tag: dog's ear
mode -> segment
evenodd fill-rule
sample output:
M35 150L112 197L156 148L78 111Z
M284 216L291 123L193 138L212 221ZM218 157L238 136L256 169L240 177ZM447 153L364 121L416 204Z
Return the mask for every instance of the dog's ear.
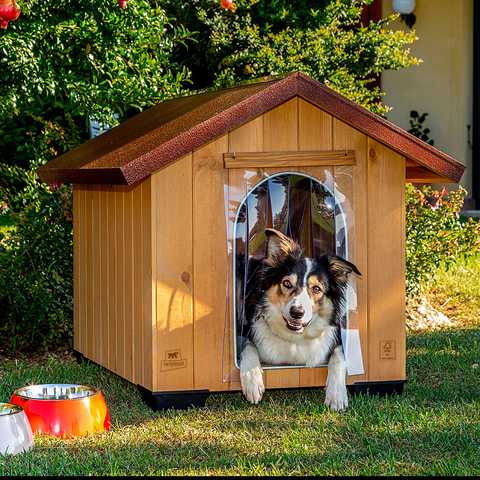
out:
M351 273L354 273L361 276L361 274L357 267L352 263L338 256L334 255L327 256L328 268L329 271L336 281L340 283L346 284Z
M300 248L296 242L277 230L268 228L269 229L265 229L266 241L266 252L264 262L271 266L277 265L282 259L300 249Z

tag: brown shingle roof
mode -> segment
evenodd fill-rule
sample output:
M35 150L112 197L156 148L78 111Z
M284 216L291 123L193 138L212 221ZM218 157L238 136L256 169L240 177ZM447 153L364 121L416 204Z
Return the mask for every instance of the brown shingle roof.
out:
M429 145L395 125L347 99L319 82L301 73L293 73L285 77L222 90L169 100L151 108L126 121L120 125L51 161L37 171L44 182L88 183L93 184L121 184L130 185L143 179L189 152L275 107L297 95L339 119L440 176L458 183L465 167L448 155Z

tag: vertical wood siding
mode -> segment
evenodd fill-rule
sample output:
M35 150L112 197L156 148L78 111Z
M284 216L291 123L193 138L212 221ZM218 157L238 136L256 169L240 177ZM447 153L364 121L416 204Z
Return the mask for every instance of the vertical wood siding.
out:
M102 365L134 383L140 384L152 389L152 300L152 267L150 179L132 188L76 185L74 189L74 301L75 305L74 322L74 347L89 359Z

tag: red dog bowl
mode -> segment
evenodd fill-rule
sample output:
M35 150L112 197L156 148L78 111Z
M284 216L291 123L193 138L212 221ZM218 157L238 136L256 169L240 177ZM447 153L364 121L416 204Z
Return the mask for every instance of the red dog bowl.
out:
M49 434L61 437L70 437L81 436L96 432L101 432L110 429L110 417L104 397L100 391L88 386L69 384L43 384L23 387L15 391L11 398L11 403L22 407L26 414L34 434Z

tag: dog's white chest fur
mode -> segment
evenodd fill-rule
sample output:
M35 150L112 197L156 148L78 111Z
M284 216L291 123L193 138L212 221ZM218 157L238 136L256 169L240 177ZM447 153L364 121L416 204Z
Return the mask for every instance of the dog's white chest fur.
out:
M267 322L266 316L262 315L257 318L253 326L253 340L258 352L262 364L279 365L295 365L313 367L327 364L331 352L335 342L336 327L329 325L328 321L316 316L301 334L286 332L284 327L276 328L278 322Z

